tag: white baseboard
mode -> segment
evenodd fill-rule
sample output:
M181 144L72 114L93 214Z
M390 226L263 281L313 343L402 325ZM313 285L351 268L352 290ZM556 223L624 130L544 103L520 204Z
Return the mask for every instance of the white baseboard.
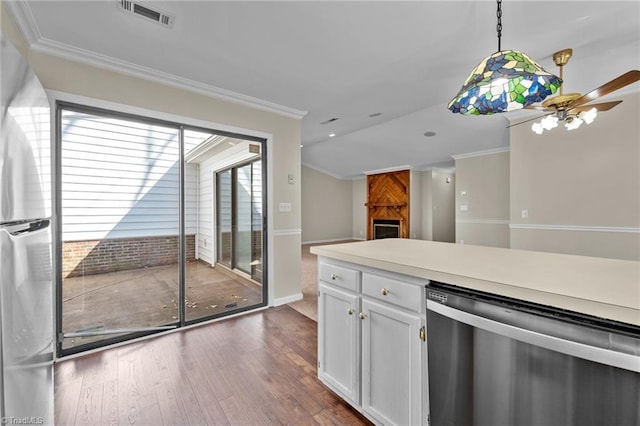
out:
M297 293L299 294L295 294L288 296L284 297L275 299L272 306L275 307L286 304L298 301L303 299L303 294L301 293Z

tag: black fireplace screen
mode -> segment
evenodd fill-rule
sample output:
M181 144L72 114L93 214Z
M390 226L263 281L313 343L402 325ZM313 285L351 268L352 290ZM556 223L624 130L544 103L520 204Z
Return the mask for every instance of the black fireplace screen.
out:
M382 219L374 219L373 224L373 239L394 238L400 238L400 220Z

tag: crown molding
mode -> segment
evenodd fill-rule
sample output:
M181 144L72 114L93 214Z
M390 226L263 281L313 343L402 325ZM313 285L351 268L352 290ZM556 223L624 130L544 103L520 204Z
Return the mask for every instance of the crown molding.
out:
M432 167L426 167L422 168L416 170L418 171L428 171L437 172L450 175L455 175L455 167L450 168Z
M301 161L301 165L308 168L320 173L324 174L336 179L341 180L352 180L352 178L338 175L334 173L328 171L310 163L303 161Z
M11 15L15 23L26 42L30 45L32 45L38 41L41 37L41 35L29 6L26 1L2 1Z
M470 158L501 153L508 152L510 151L510 147L500 147L502 148L497 148L480 151L473 152L455 155L452 155L452 158L455 160Z
M410 170L410 171L415 169L413 167L408 165L403 165L405 166L399 166L387 168L368 171L365 171L364 174L368 176L369 175L394 172L399 171Z
M301 120L307 112L217 87L138 65L45 38L40 33L27 2L17 1L2 2L7 5L14 19L17 26L32 50L38 52L68 60L162 84L168 86L193 92L206 96L277 114L286 117Z

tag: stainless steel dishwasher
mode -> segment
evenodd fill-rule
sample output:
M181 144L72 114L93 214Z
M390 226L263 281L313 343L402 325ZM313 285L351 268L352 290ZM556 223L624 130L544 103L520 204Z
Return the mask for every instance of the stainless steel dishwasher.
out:
M430 425L445 425L640 425L640 327L611 321L432 281L427 287L427 325Z

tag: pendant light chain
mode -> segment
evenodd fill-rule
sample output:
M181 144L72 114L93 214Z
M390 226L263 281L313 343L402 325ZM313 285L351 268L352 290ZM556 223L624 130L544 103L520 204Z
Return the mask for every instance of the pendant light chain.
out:
M501 20L502 14L501 6L502 0L497 0L497 24L496 28L498 36L498 52L501 51L501 40L502 24Z

